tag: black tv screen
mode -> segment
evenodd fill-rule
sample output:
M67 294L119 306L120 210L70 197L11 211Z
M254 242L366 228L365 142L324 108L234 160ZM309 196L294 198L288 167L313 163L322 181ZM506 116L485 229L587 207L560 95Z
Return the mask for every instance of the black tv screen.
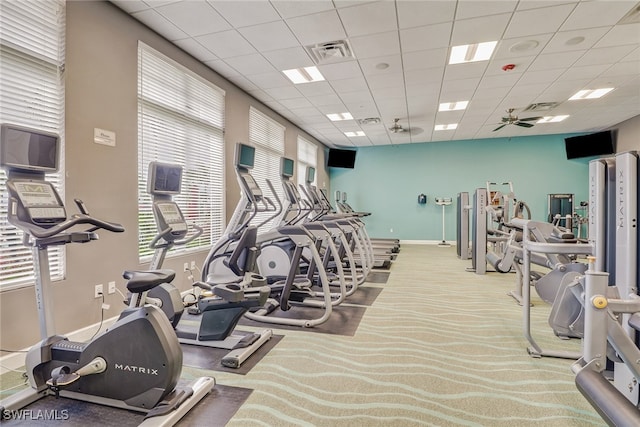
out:
M565 146L567 159L571 159L603 155L614 154L615 150L613 132L608 130L591 134L565 138Z
M354 168L356 155L357 151L353 150L339 149L330 149L328 154L327 165L328 167L345 168Z

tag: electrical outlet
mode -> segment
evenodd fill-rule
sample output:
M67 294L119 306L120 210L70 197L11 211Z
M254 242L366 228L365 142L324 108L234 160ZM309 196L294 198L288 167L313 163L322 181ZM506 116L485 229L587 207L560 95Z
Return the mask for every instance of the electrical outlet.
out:
M95 285L94 292L94 298L101 298L103 293L103 285L101 284L97 284L99 285Z
M112 294L116 292L116 282L114 281L110 281L108 284L108 294Z
M196 265L195 261L191 261L191 269L192 271L196 269Z
M183 271L187 272L189 269L189 263L187 262L185 262L183 267Z
M390 232L393 233L393 228L390 228Z

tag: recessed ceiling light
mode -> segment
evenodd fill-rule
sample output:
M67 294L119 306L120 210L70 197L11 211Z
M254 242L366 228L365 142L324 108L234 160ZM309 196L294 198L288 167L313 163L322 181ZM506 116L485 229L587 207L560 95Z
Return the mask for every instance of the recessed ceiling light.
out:
M315 65L310 67L307 67L295 69L283 70L283 72L294 84L298 84L321 81L324 81L325 79Z
M456 129L458 125L457 123L452 123L454 124L442 124L436 125L434 129L435 131L452 130Z
M384 63L379 63L375 65L375 68L381 70L387 69L390 66L388 65L390 64L382 62Z
M528 40L524 41L518 42L512 45L509 49L509 51L513 53L518 52L524 52L532 50L536 48L539 44L539 42L535 40Z
M344 132L344 134L348 137L356 137L365 136L365 133L362 131L357 131L353 132Z
M581 43L585 40L585 37L581 36L577 36L569 39L566 42L565 40L565 45L574 46L572 45L577 45Z
M564 120L570 116L568 115L559 115L557 116L546 116L536 122L537 123L551 123L560 122Z
M439 111L446 111L465 110L468 105L469 101L457 101L459 102L443 103L439 104Z
M327 117L332 121L353 120L353 119L352 115L348 112L344 112L346 113L336 113L326 114Z
M594 99L600 98L615 88L602 88L600 89L586 90L582 90L578 92L568 99L571 100Z
M497 44L496 40L491 42L486 42L475 44L456 46L452 47L449 64L456 64L488 60L491 56Z

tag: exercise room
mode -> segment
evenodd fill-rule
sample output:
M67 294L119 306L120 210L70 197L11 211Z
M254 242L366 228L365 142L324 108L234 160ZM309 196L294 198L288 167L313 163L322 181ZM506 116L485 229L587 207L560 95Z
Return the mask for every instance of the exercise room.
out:
M640 153L640 2L629 0L94 0L0 0L0 420L6 426L490 426L640 426L640 321L638 229L638 165Z

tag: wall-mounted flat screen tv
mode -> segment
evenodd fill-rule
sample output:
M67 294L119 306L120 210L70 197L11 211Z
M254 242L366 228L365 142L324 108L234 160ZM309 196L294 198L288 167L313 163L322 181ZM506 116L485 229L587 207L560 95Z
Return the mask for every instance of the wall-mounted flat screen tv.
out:
M571 159L596 156L602 155L615 154L615 149L614 136L613 131L609 130L600 132L584 135L565 138L565 146L567 159Z
M354 168L355 164L356 155L357 151L353 150L341 149L330 149L328 154L327 163L327 167L344 168Z

